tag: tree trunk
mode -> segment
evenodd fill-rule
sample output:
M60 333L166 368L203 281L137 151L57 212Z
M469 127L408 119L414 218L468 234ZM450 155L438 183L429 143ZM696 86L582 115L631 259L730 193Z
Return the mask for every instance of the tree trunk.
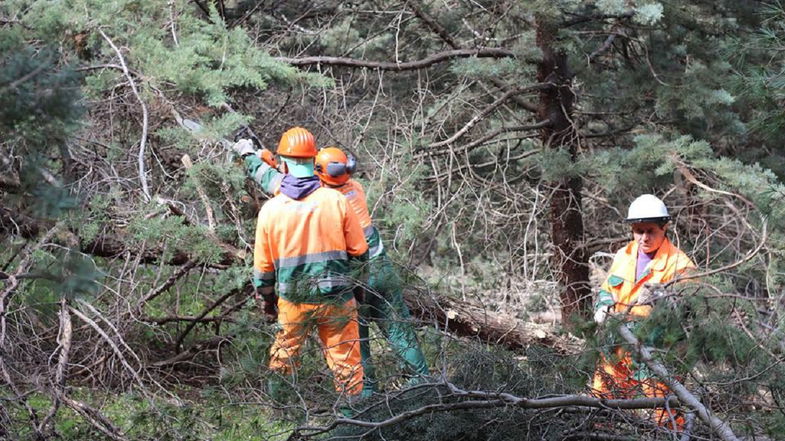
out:
M550 326L531 323L506 314L489 311L480 305L444 296L408 290L404 295L405 300L411 311L412 315L422 322L431 323L457 336L475 338L487 344L500 345L512 350L535 346L543 346L548 347L562 354L577 354L584 346L582 341L573 336L556 334Z
M591 290L589 280L589 268L585 252L581 246L584 235L581 198L582 179L578 176L567 176L550 184L554 190L550 203L549 221L551 225L551 236L554 247L554 266L557 270L561 290L560 297L562 312L562 321L568 328L573 327L575 318L587 317L590 309ZM538 64L537 81L544 83L552 83L552 87L541 90L539 100L539 120L549 120L550 124L541 130L540 135L544 148L563 149L568 152L572 160L576 159L579 141L577 131L573 121L573 111L575 95L571 88L573 74L569 68L566 52L554 47L557 28L543 19L538 19L537 32L537 43L543 54L542 61Z

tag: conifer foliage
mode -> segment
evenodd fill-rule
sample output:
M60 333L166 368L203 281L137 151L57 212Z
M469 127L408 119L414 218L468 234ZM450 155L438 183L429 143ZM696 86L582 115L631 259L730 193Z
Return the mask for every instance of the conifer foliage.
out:
M783 5L778 2L641 0L414 1L98 0L5 0L0 3L0 431L0 439L357 439L674 439L641 415L650 403L631 401L615 407L589 399L586 387L600 348L627 342L615 322L599 326L589 321L592 298L614 251L630 240L623 219L628 203L641 193L655 193L666 201L673 217L671 239L699 265L697 277L667 288L669 295L633 334L711 415L679 396L695 439L777 439L785 430L783 287L785 283L785 171L783 164ZM321 146L338 145L356 154L374 220L405 279L423 346L434 367L434 382L408 388L381 337L373 341L383 395L361 403L353 418L342 417L315 345L309 346L297 377L281 379L288 387L282 403L266 394L266 352L275 329L254 308L249 280L256 212L266 200L225 147L246 124L271 149L289 126L309 127ZM503 339L523 324L537 326L536 339L502 347ZM451 323L463 313L456 305L472 305L474 323Z

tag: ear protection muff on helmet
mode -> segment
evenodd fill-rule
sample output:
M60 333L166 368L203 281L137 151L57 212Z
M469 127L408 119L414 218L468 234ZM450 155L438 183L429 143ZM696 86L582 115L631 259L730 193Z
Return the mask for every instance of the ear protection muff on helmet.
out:
M327 164L326 170L324 170L329 176L334 177L339 177L347 173L347 165L339 162L331 162Z
M326 172L329 176L334 177L339 177L345 174L352 174L356 169L357 162L354 156L348 153L347 157L347 161L345 164L340 162L329 162L326 167L326 170L321 170L321 166L319 172Z
M353 154L347 153L347 157L346 170L347 173L352 174L356 171L357 163L356 159Z

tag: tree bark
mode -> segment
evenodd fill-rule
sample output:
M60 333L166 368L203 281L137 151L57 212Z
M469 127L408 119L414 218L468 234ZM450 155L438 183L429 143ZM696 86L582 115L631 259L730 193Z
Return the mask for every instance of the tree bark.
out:
M475 338L487 344L501 345L513 350L535 345L549 347L562 354L574 354L582 350L583 344L578 338L556 334L547 326L526 322L505 314L488 311L481 306L448 297L411 291L405 293L404 297L414 317L423 322L434 323L437 327L442 328L457 336Z
M553 193L550 203L549 221L551 226L551 237L554 248L554 266L557 270L561 290L560 297L562 321L568 328L573 326L577 317L588 318L591 292L589 280L589 266L582 244L584 234L581 197L582 179L578 176L568 176L552 183ZM552 24L538 17L536 35L538 47L542 50L543 57L538 66L537 79L539 83L550 83L551 87L540 91L538 115L540 120L549 120L550 124L541 129L540 136L544 148L563 149L568 152L572 160L576 160L579 141L577 130L573 122L573 114L575 95L571 88L573 75L569 67L566 52L554 47L558 29Z

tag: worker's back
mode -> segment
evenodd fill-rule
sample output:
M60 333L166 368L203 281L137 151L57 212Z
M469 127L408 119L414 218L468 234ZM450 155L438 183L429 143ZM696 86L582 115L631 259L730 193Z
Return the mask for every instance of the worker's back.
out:
M259 212L256 242L265 244L265 248L255 254L255 269L260 280L277 280L278 296L301 303L321 303L327 298L344 301L350 299L352 282L348 277L350 272L349 258L364 255L368 247L356 216L350 213L345 196L331 189L319 188L298 201L281 193L265 204ZM334 296L341 293L340 299Z

